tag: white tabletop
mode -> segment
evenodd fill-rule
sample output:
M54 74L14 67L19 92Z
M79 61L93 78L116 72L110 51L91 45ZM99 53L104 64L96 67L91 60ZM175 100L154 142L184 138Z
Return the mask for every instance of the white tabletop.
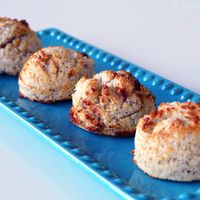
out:
M196 0L168 0L164 1L156 0L121 0L117 1L111 0L104 0L98 1L86 0L82 1L74 0L40 1L42 0L27 1L23 0L15 1L7 0L1 2L0 7L1 15L21 19L26 19L34 30L40 30L49 27L56 27L70 34L128 60L165 77L194 91L200 94L200 58L199 54L200 50L200 1ZM26 128L2 110L0 110L0 188L0 200L21 199L95 199L121 199L116 194L89 174L78 167L48 144L32 133L33 131ZM15 127L14 133L8 124Z

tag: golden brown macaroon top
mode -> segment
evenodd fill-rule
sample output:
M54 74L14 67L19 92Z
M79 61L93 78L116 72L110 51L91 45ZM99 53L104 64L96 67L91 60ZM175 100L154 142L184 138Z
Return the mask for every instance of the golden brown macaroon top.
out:
M47 90L52 89L58 88L62 85L70 86L70 82L67 80L74 77L81 72L83 68L87 69L92 64L93 66L93 60L89 58L84 54L67 49L61 46L53 46L51 47L44 48L33 54L24 65L20 73L19 77L19 81L28 86L35 88Z
M135 78L129 73L123 70L116 72L110 70L106 70L106 71L101 72L93 77L93 79L88 79L84 77L79 81L76 88L79 88L80 92L80 96L84 99L84 102L86 102L91 105L96 103L100 101L100 103L107 103L111 102L115 103L124 102L130 97L134 96L138 101L138 104L142 104L142 100L139 95L144 96L145 96L145 100L150 99L154 101L154 97L153 96L144 86L140 84L138 80ZM74 101L76 107L76 100L75 102ZM87 102L87 98L89 102Z
M0 17L0 28L3 27L15 24L21 27L25 28L29 28L29 24L24 19L22 20L13 19L5 17Z
M7 44L11 43L16 40L21 38L29 34L35 34L30 28L27 22L24 20L10 19L11 18L2 17L4 18L0 18L0 48L4 48Z
M174 103L161 103L157 110L150 113L150 115L146 115L141 119L140 120L138 124L138 128L142 130L145 133L149 134L149 137L170 137L171 134L176 134L180 136L184 136L186 134L190 134L190 132L200 134L200 103L188 102L181 103L177 102L172 102Z

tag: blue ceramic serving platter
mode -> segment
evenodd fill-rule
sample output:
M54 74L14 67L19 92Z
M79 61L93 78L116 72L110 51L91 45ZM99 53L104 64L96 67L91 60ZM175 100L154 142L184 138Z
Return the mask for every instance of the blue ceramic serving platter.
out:
M181 200L200 199L200 182L184 183L153 179L138 169L132 161L131 151L134 147L134 138L117 138L102 136L86 132L70 123L68 114L71 106L71 101L60 102L53 104L43 104L24 99L18 97L18 90L17 77L2 75L0 77L0 107L4 108L14 116L23 122L25 126L33 128L35 132L81 166L90 172L124 199L148 200L152 199L175 200ZM144 85L153 93L156 98L156 104L158 105L162 102L180 101L181 102L189 100L197 102L200 102L200 95L199 95L153 73L93 46L53 28L37 32L42 42L43 47L60 45L74 50L86 53L95 60L96 72L109 69L116 71L122 69L131 73Z

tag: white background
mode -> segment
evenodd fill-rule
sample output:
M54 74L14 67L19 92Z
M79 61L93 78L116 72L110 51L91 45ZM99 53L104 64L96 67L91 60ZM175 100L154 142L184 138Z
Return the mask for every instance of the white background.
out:
M23 0L14 1L8 0L4 1L0 0L0 15L21 19L26 19L34 30L39 30L50 27L56 27L68 33L139 65L144 67L186 87L200 94L200 83L199 79L200 69L200 0L127 0L101 0L97 1L87 0L82 1L72 0L68 0L44 1L40 0L28 1ZM20 140L13 140L13 143L8 142L12 137L12 133L16 138L24 136L17 135L25 131L28 135L29 130L24 131L22 125L16 124L16 132L4 125L3 120L9 120L8 115L1 111L0 116L0 178L0 200L9 199L64 199L64 197L69 197L67 199L85 199L117 199L119 198L99 183L96 184L95 178L91 178L89 174L82 173L81 178L76 175L78 172L72 172L74 179L67 180L67 172L72 164L55 151L47 144L43 144L40 150L43 154L39 153L40 165L36 165L37 161L37 157L35 157L35 147L41 143L40 139L35 138L35 146L28 146ZM56 169L64 165L66 166L62 170L63 175L56 173ZM49 161L51 164L51 171L45 170ZM25 150L28 152L26 156L22 156ZM57 178L61 176L66 177L61 180ZM78 188L79 192L73 193ZM51 157L48 151L52 151Z

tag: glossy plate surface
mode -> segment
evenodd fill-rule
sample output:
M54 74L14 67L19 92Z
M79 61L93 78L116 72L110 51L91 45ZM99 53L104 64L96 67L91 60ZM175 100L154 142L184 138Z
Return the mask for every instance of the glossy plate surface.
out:
M68 114L71 106L71 101L63 102L52 104L43 104L29 101L28 99L23 99L18 97L18 90L17 77L2 75L0 77L0 107L5 109L23 122L25 126L30 126L39 135L57 148L84 168L88 170L109 187L119 194L125 199L161 199L165 200L180 199L200 199L200 182L187 183L183 183L154 179L146 175L136 167L132 161L132 156L130 152L133 148L133 138L117 138L101 136L89 133L75 126L70 123ZM61 45L74 50L86 53L95 60L96 72L108 69L116 71L120 69L124 69L131 73L156 96L156 104L163 102L179 101L181 102L189 100L193 101L200 102L200 95L186 89L163 78L138 66L90 45L56 29L52 28L37 32L42 42L43 47L50 46L56 46Z

